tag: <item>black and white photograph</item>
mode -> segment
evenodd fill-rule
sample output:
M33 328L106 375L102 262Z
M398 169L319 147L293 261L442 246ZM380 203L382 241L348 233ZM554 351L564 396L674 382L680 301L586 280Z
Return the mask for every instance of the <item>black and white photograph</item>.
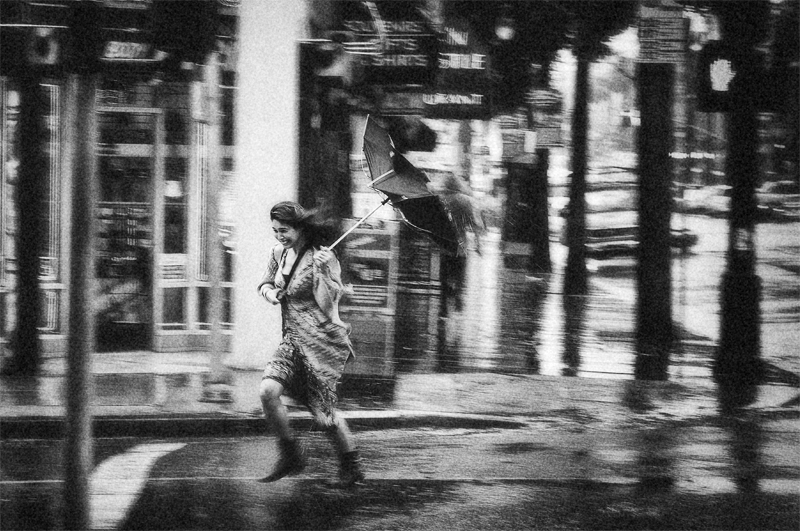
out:
M513 531L541 530L796 531L800 523L800 0L0 0L0 531L172 530Z

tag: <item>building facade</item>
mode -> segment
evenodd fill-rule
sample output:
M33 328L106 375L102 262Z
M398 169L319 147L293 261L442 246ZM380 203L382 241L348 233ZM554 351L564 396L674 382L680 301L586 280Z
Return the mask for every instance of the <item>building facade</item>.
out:
M108 0L96 4L97 27L77 27L73 2L14 2L3 6L3 69L0 88L2 130L0 180L0 333L9 342L17 325L18 242L29 242L40 247L39 286L42 297L39 327L44 353L65 353L69 311L70 241L76 136L87 135L96 145L90 166L97 191L94 213L94 248L96 267L93 291L97 350L171 350L204 349L210 328L209 287L217 274L224 289L223 328L230 328L233 269L232 189L235 172L234 131L238 2L220 0L191 3L186 21L179 21L169 3L156 0ZM27 235L26 212L19 211L19 198L30 186L18 171L26 150L37 149L17 141L30 124L20 117L26 104L45 117L40 156L45 162L39 175L41 231ZM93 130L75 131L73 125L77 102L70 80L76 76L96 77ZM31 103L22 81L33 74L43 96ZM91 39L92 58L76 59L81 41ZM206 27L193 26L194 38L182 37L201 16Z

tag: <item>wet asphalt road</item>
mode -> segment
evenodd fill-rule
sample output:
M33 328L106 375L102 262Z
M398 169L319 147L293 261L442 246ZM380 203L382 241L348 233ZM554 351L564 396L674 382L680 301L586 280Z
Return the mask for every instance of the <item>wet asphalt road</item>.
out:
M357 431L367 482L353 491L339 491L325 485L336 473L335 455L327 439L317 431L300 433L310 459L303 474L266 485L255 481L267 472L276 456L272 437L213 438L156 440L127 438L98 440L92 493L93 515L97 528L150 529L672 529L797 529L800 524L800 457L795 420L768 419L734 420L717 424L649 421L648 430L623 428L644 420L633 418L598 427L578 412L565 412L554 417L521 421L516 429L422 429ZM3 442L3 529L58 529L60 520L62 463L60 441L18 441Z

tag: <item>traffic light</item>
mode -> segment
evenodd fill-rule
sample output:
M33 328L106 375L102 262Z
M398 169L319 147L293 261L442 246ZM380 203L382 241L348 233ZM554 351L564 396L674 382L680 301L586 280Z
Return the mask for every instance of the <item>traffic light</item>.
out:
M735 108L744 105L751 105L759 109L769 109L773 99L770 93L771 87L764 64L764 58L762 54L754 50L746 48L737 48L728 44L724 41L711 41L704 46L699 55L697 78L697 94L698 110L702 112L729 112Z

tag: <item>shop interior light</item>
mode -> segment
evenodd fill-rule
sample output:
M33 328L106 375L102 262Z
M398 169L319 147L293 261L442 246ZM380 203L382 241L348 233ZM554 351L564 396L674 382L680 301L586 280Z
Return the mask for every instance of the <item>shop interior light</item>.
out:
M165 180L164 196L168 198L179 198L183 197L183 191L182 182L178 180Z

